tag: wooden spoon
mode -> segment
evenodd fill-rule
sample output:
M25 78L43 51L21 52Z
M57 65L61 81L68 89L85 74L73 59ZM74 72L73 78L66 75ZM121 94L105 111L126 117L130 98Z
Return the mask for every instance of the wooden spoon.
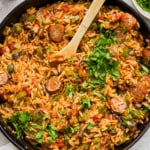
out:
M82 39L82 38L86 32L88 28L91 24L95 17L105 1L106 0L93 0L93 1L90 6L90 7L87 12L78 29L74 36L67 46L62 49L57 53L52 55L52 58L56 57L59 58L59 56L65 58L69 58L75 54L76 54L77 49L79 44Z

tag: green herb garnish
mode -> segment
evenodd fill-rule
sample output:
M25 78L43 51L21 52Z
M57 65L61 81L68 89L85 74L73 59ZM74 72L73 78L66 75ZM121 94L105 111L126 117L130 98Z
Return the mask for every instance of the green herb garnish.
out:
M96 43L96 47L95 47L90 55L86 57L88 74L88 81L90 84L91 85L98 85L102 88L104 87L105 83L105 79L108 74L113 80L117 80L116 79L120 74L118 70L119 62L115 60L114 59L111 53L109 52L108 47L111 43L114 43L116 39L115 36L116 34L113 32L109 30L106 30L102 28L102 25L100 25L100 37L99 39L95 39L94 42Z
M87 67L88 71L89 82L92 84L97 84L101 86L99 87L104 87L105 83L105 79L107 75L110 75L113 80L117 80L116 79L120 74L118 70L119 62L114 60L113 59L112 55L109 53L107 49L99 49L99 47L96 47L92 54L87 57L87 61L88 63ZM92 81L91 79L92 77Z
M91 106L91 100L86 98L82 98L81 100L82 108L85 110L90 108Z
M140 64L142 71L148 74L149 72L149 68L142 64Z
M50 139L50 142L54 140L56 137L57 139L58 134L54 125L50 124L49 126L48 124L47 130L48 128L48 132L50 136L49 141Z
M37 140L38 138L38 142L40 145L43 141L42 137L43 137L44 132L45 131L41 130L38 132L37 133L35 137Z
M74 90L71 88L67 87L65 90L65 93L71 98L73 98L74 94Z
M148 0L136 0L136 1L141 8L145 11L149 12L150 14L150 1Z
M21 112L16 112L9 120L9 121L15 129L17 134L17 137L18 139L22 136L24 131L29 129L29 122L31 121L32 117L33 116L29 113L27 112L19 113Z

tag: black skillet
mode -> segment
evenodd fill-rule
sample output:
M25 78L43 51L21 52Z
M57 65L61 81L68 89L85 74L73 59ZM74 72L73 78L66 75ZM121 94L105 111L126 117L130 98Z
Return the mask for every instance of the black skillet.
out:
M0 43L4 42L3 41L3 36L2 32L4 28L6 25L10 25L16 23L20 17L22 13L24 13L28 8L32 6L36 7L40 7L46 5L44 4L53 3L57 1L58 0L26 0L12 10L5 18L0 25ZM144 19L141 15L140 15L132 8L124 2L121 0L106 0L106 3L104 4L110 4L115 6L119 6L122 10L130 13L134 15L140 23L141 27L140 29L141 33L145 36L150 36L150 26ZM26 149L30 150L34 150L38 148L33 146L29 143L29 142L24 139L20 139L19 141L13 133L10 126L6 124L0 116L0 129L5 136L17 147L21 150L26 150ZM115 148L117 150L127 150L137 142L143 135L148 129L150 125L150 113L149 115L149 121L145 122L144 124L139 126L139 130L141 130L141 131L137 138L133 139L130 141L122 145ZM3 101L0 97L0 103L4 102ZM43 148L41 149L43 150Z

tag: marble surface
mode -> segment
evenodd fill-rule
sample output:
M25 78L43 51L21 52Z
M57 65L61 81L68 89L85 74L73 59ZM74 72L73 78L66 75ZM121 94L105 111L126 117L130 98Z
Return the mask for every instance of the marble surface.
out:
M23 1L25 0L0 0L0 22L4 19L7 14L17 5ZM149 150L150 148L150 128L144 135L135 145L130 148L130 150ZM19 150L11 143L10 142L1 132L0 130L0 150ZM134 8L133 4L132 4L131 0L123 0L125 1ZM147 20L149 23L150 25L150 20Z

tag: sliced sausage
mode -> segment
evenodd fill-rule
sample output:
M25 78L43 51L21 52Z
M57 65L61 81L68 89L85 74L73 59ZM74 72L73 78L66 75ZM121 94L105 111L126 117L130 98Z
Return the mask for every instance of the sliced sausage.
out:
M148 49L144 49L143 52L143 62L146 66L150 66L150 50Z
M2 85L6 84L8 80L8 76L6 72L0 72L0 85Z
M52 76L48 81L46 85L46 89L50 92L55 92L59 90L62 84L58 77L56 76Z
M138 83L135 87L129 89L129 91L131 95L132 97L133 95L133 101L136 102L142 102L145 98L147 93L147 89L146 85L142 83Z
M127 13L123 13L120 18L121 24L122 22L122 27L124 27L129 30L133 29L136 25L137 23L137 19L136 21L135 16L134 18L131 14Z
M118 113L121 114L124 112L127 106L127 104L125 100L121 97L119 96L117 96L115 97L110 100L109 101L110 106L113 111Z
M63 25L59 24L54 24L56 25L51 25L49 29L49 34L51 39L55 42L60 42L61 41L64 34L65 29Z

